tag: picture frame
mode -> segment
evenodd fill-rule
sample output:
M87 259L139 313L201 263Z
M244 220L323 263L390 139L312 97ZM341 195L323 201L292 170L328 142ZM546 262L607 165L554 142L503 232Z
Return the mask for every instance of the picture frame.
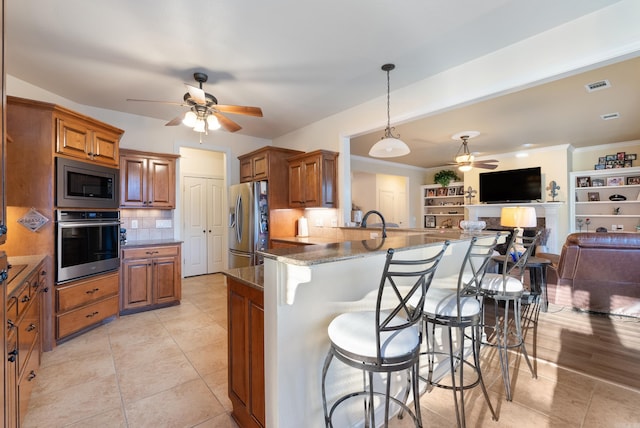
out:
M618 152L616 156L617 160L622 161L624 161L626 153L624 152Z
M600 197L599 192L588 192L588 200L591 201L600 201Z
M605 164L606 161L606 157L604 156L598 158L598 164Z
M436 192L435 189L428 189L427 193L427 197L432 197L436 196Z
M619 186L624 185L625 182L624 177L618 176L615 176L611 177L607 177L606 180L606 185L609 186Z
M577 187L591 187L591 181L590 177L577 177L576 179L576 183Z
M626 154L625 157L625 161L632 161L637 159L637 154Z
M607 162L616 160L616 155L610 154L612 155L606 155L605 157L605 161Z
M603 178L592 178L591 181L591 186L594 187L601 187L605 186L605 179Z
M449 187L447 192L447 196L455 196L456 194L456 188L454 187Z
M456 195L462 195L460 196L464 195L464 187L462 186L458 186L460 187L457 187L456 191Z
M441 187L437 189L436 196L447 196L448 192L448 188L444 187Z
M436 217L433 215L426 215L424 218L424 227L427 228L435 228L436 226Z
M596 170L600 170L605 169L605 166L607 166L603 163L599 164L594 165L594 169Z
M632 161L626 161L625 160L624 165L625 168L632 167Z
M630 177L626 177L626 184L629 185L640 185L640 176L628 176Z

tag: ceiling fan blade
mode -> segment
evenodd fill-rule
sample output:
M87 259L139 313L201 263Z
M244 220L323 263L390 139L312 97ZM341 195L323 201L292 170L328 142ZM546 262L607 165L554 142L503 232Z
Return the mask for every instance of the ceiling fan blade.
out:
M472 166L474 168L488 169L492 170L497 168L498 165L493 164L477 163L473 163Z
M235 132L241 129L241 126L239 125L235 122L221 114L216 112L211 113L217 118L222 128L229 132Z
M182 121L184 117L184 115L182 115L174 118L165 124L165 126L176 126L182 123Z
M185 103L181 102L164 101L156 100L135 99L134 99L128 99L125 101L138 102L144 102L157 103L173 105L186 106L187 106Z
M207 102L204 90L187 84L185 84L187 88L188 92L193 100L195 102L200 105L206 105Z
M243 106L229 105L216 105L212 107L217 111L221 112L233 114L237 114L253 116L258 117L263 117L262 110L258 107Z

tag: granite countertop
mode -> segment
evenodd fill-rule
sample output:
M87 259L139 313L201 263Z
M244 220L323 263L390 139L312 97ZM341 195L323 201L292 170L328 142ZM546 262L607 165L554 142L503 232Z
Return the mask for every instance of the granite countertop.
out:
M120 246L123 249L129 248L146 247L155 246L170 245L181 244L183 241L172 239L159 239L155 240L146 240L128 241Z
M452 229L436 229L421 234L363 240L358 240L327 244L320 246L316 245L302 246L291 248L271 249L260 252L264 257L290 264L306 266L363 257L373 254L386 252L390 247L399 250L405 250L423 247L447 240L453 241L470 239L474 236L484 236L496 234L493 232L482 231L471 234L460 230Z
M272 241L288 242L297 244L314 245L321 245L333 243L337 243L337 240L332 238L314 237L303 237L294 236L290 237L283 237L271 238Z
M6 287L7 296L10 297L22 283L47 256L45 255L31 255L29 256L12 256L8 257L8 262L12 267L9 271L9 280ZM11 273L11 269L20 268L20 266L24 266L21 271L15 273Z
M264 290L264 265L258 265L256 266L252 266L240 268L234 268L221 272L225 275L238 281L257 289Z

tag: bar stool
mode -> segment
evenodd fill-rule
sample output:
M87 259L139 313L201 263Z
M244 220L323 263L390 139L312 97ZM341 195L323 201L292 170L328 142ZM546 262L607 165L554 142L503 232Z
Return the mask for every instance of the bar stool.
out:
M466 427L464 401L465 390L481 385L480 386L494 421L498 419L487 392L480 367L481 323L482 308L478 291L501 233L496 235L481 238L473 237L463 260L457 279L449 277L441 280L437 279L426 295L423 312L425 327L426 354L428 358L428 375L426 380L429 385L451 390L453 394L458 427ZM451 384L445 383L446 374L443 378L434 378L434 368L441 363L445 368L448 359ZM442 347L447 348L439 351L436 342L436 325L446 329L446 336L443 340ZM464 366L471 367L476 374L471 382L465 383ZM465 341L468 337L471 341L469 348L465 348ZM468 361L469 351L472 355L472 361ZM456 371L459 377L456 381Z
M494 300L494 325L490 326L485 324L484 327L493 330L495 334L495 342L486 342L488 345L497 346L507 401L512 401L509 369L508 352L510 348L519 348L529 368L533 378L537 376L529 359L522 333L521 320L521 309L524 290L523 282L527 261L533 250L536 242L541 232L532 237L522 236L514 230L502 264L502 273L487 273L482 280L480 291L483 296ZM513 343L509 343L509 307L513 305L513 322L516 330L512 333L516 338ZM500 306L503 306L502 325L500 323Z
M328 328L328 335L331 343L322 372L322 393L325 423L327 427L333 427L332 418L336 409L351 399L359 397L363 400L363 414L364 426L377 427L376 415L381 412L380 405L374 397L384 399L384 427L388 426L390 414L390 402L394 402L394 410L399 407L400 417L409 414L417 427L422 427L419 399L418 378L421 337L420 325L425 295L449 242L445 241L435 256L426 259L412 260L401 260L394 258L397 254L392 248L387 251L385 264L377 295L375 310L343 313L332 320ZM326 378L329 367L334 357L349 366L363 371L363 388L345 394L336 400L329 410L327 401ZM391 395L392 373L409 371L407 388L403 400ZM374 382L374 373L385 374L384 385ZM414 411L406 404L410 388L413 393ZM418 301L415 305L409 307L408 300L413 297Z

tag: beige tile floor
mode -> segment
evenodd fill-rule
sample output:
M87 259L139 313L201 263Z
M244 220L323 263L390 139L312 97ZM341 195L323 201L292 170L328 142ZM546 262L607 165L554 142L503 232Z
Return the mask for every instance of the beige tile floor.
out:
M227 397L226 289L223 275L218 274L184 279L182 305L122 317L44 353L24 427L237 427L230 415L230 403ZM640 415L636 409L640 400L640 391L614 385L542 362L537 362L538 378L533 380L524 362L514 361L514 394L512 403L505 401L502 382L493 348L485 348L483 352L485 376L492 402L499 415L499 421L493 422L478 388L467 394L467 426L511 427L640 427ZM436 389L421 398L424 426L455 427L455 418L450 391ZM409 420L395 421L392 426L400 427L410 426ZM308 426L322 426L320 421Z

